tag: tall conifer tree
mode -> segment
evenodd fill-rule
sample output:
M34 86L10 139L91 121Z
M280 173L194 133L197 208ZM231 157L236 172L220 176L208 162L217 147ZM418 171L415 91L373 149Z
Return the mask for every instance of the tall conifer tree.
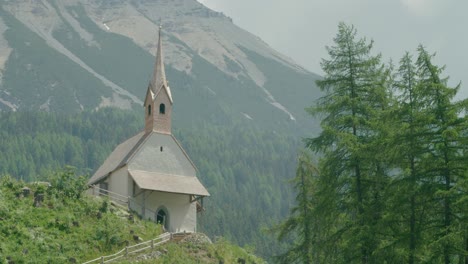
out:
M314 178L319 174L316 168L312 163L311 159L307 152L303 152L299 157L296 173L296 177L292 181L295 189L297 193L296 198L297 205L291 209L291 216L283 223L278 228L278 238L283 241L287 236L291 235L295 237L294 245L289 250L278 257L277 260L281 263L312 263L313 258L316 258L313 253L313 247L316 246L314 242L314 231L317 227L316 223L314 220L313 210L314 206L313 201Z
M463 153L466 147L467 139L466 129L468 124L462 112L466 107L467 101L455 103L453 101L461 85L454 88L447 86L448 78L441 78L444 67L438 67L432 63L434 55L429 54L423 46L418 46L417 66L419 77L419 88L426 97L424 110L431 120L425 125L431 130L428 134L431 144L429 145L430 153L426 159L425 169L426 177L430 177L431 181L434 200L433 207L434 219L432 227L435 231L427 255L428 260L448 264L460 259L461 246L465 231L461 227L465 224L460 222L461 218L466 220L466 208L457 206L460 199L466 199L466 189L457 188L466 176L467 166L466 157Z
M307 139L306 143L309 148L322 154L322 159L320 163L320 181L335 185L332 190L335 194L336 199L334 203L341 216L341 221L331 228L333 234L328 238L336 240L340 245L340 253L343 257L342 262L349 263L353 262L370 263L378 262L374 251L379 247L378 226L384 204L381 190L388 178L380 160L381 156L377 147L383 130L381 118L387 103L388 95L385 85L388 78L386 69L382 66L380 55L375 56L371 54L372 42L368 43L365 39L356 39L357 32L354 27L340 22L338 29L338 33L334 40L335 46L327 47L330 59L321 61L321 66L326 75L316 83L325 93L315 106L307 110L312 114L322 117L321 126L323 130L318 137Z
M424 106L427 102L427 97L420 85L416 67L410 54L406 53L400 61L400 65L397 71L394 85L398 95L392 122L395 128L391 143L394 149L395 156L394 165L398 172L393 177L389 192L389 216L393 231L389 240L396 245L393 250L400 253L400 262L404 261L411 264L421 261L421 250L424 238L422 234L427 224L429 214L426 209L432 201L427 194L431 187L427 184L428 180L425 176L424 160L430 152L430 139L427 135L431 132L428 124L431 119L424 111Z

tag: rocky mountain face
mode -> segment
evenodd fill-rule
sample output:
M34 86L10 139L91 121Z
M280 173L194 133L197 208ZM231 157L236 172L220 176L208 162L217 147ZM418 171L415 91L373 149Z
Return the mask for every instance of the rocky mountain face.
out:
M167 75L175 100L175 123L183 125L193 122L210 122L223 123L236 118L243 119L272 128L286 126L303 132L315 126L303 109L311 104L318 94L314 81L319 77L307 71L270 47L259 38L236 26L228 16L211 10L194 0L5 0L1 2L0 17L0 109L9 111L28 110L38 110L60 112L73 112L110 106L127 109L140 107L151 75L156 48L158 26L163 25L163 44Z

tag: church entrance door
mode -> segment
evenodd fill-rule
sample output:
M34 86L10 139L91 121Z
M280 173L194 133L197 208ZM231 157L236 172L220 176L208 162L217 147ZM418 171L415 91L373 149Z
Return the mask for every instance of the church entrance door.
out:
M165 231L167 231L169 227L168 214L167 210L164 208L160 208L162 209L157 210L156 215L156 222L164 227Z

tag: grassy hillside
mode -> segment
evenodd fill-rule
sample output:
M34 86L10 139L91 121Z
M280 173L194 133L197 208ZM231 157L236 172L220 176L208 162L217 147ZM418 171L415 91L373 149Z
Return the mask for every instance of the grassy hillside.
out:
M66 170L47 177L52 186L48 187L44 184L27 183L15 180L7 176L3 176L0 181L0 262L5 263L8 258L16 263L27 263L33 259L38 263L64 263L73 258L78 261L82 261L119 250L127 241L134 243L133 234L137 235L144 239L150 239L156 237L160 232L160 228L151 222L136 220L130 222L123 211L110 205L108 201L97 198L88 197L82 194L85 184L85 178L75 176L73 172ZM29 195L23 193L24 186L30 188ZM41 203L34 202L38 196L43 196Z
M140 263L183 264L197 264L201 263L212 264L227 263L225 264L236 263L260 264L266 262L253 254L251 249L244 249L231 243L224 239L218 239L215 243L199 240L200 234L196 234L194 235L190 235L179 242L169 242L153 252L145 252L137 256L131 256L119 262L120 263Z
M204 200L206 211L199 218L199 229L211 237L222 236L240 245L252 245L257 254L265 257L275 254L281 247L275 239L261 230L279 222L287 215L294 195L286 182L294 175L297 150L301 140L288 134L263 128L243 118L212 125L209 121L194 123L191 127L174 129L173 132L198 168L198 176L212 196ZM85 112L73 114L60 114L37 112L0 112L0 153L9 153L0 157L0 175L9 174L18 179L29 181L35 181L65 165L73 165L79 173L91 175L110 153L116 145L135 134L142 128L142 113L112 109L103 109L96 112Z
M85 188L85 178L77 176L69 169L50 175L47 179L51 185L40 183L27 183L4 176L0 180L0 263L31 263L32 259L36 263L79 263L104 255L110 255L128 245L136 244L140 240L148 240L156 237L161 231L160 226L148 221L143 221L130 215L125 209L113 205L107 200L82 194ZM247 251L222 240L214 244L188 240L177 243L171 242L157 248L160 254L157 258L142 263L198 263L202 261L206 263L233 263L239 259L247 260L247 263L261 263L262 261ZM137 254L122 261L122 263L131 263L137 259L145 259ZM29 192L23 189L29 187ZM140 237L135 241L135 236Z

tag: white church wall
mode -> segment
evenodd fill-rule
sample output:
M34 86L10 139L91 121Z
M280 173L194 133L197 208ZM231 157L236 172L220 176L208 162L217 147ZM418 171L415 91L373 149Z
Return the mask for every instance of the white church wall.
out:
M113 192L121 195L127 197L129 196L129 178L127 168L127 166L125 166L121 168L112 173L109 178L108 189L111 192Z
M130 175L128 175L127 178L127 189L128 197L131 197L135 195L136 191L136 187L137 187L136 183L135 183Z
M148 219L149 214L143 214L143 209L144 211L143 204L143 196L145 193L144 191L140 189L136 184L135 187L134 192L131 197L129 206L131 210L135 212L141 217L144 219Z
M145 191L146 195L142 193L134 198L136 205L132 209L142 216L143 204L145 213L143 217L145 219L156 221L156 216L157 210L163 207L168 211L169 231L174 232L196 232L196 203L190 203L189 195L168 193L153 191ZM137 187L136 189L138 194L140 189Z
M158 192L153 192L147 201L148 206L152 211L156 212L160 207L164 206L168 210L169 218L169 227L170 231L175 232L196 232L196 203L190 203L190 199L189 195L178 194Z

